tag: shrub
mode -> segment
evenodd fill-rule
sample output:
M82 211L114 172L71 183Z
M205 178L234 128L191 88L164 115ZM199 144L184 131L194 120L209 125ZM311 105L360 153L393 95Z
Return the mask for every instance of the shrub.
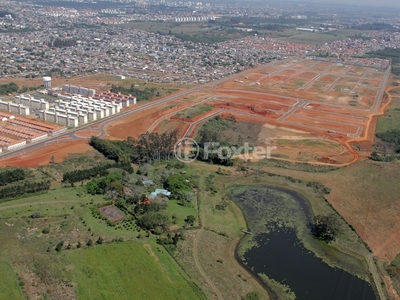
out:
M30 217L33 218L40 218L41 217L41 213L38 211L36 211L32 213Z

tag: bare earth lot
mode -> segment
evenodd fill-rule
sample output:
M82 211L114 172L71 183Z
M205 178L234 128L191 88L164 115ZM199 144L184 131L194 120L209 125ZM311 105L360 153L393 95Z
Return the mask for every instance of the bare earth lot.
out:
M108 205L110 206L105 206L100 208L99 211L102 215L110 220L110 221L115 222L119 221L125 218L125 214L121 212L118 208L112 205Z

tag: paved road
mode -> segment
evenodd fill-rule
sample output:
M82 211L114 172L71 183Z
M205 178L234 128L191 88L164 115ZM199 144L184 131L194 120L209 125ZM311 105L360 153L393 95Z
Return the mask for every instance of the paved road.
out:
M372 104L371 112L379 112L379 110L384 94L385 90L387 86L388 82L391 72L391 66L389 66L385 73L384 77L382 81L380 89L376 96L375 100L373 106Z

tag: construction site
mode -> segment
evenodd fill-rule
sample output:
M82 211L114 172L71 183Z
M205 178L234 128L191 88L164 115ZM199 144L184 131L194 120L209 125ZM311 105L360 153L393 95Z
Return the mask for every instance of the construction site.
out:
M113 139L124 139L129 136L136 137L143 133L152 131L163 132L176 129L180 131L181 135L194 137L198 128L209 119L218 115L225 117L234 116L237 121L260 124L262 129L258 137L258 144L265 146L276 146L275 157L295 161L339 165L345 165L359 160L361 151L369 155L372 148L376 119L382 112L387 100L384 96L390 74L390 67L386 69L375 67L310 59L289 59L282 61L277 61L232 75L221 80L186 91L181 91L172 96L137 106L138 113L134 110L117 118L106 122L106 126L99 131L95 128L75 134L71 139L79 139L86 135L96 135ZM95 113L86 112L88 122L96 120L113 112L109 105L119 99L119 108L136 103L136 98L105 92L98 92L88 88L80 90L73 87L64 85L62 98L51 104L40 117L55 122L55 114L62 114L60 120L70 113L69 120L77 119L74 124L80 126L86 122L86 118L78 115L87 98L104 111ZM47 107L43 101L36 101L36 106ZM70 95L71 88L81 95Z
M147 124L143 131L161 131L178 129L182 136L195 136L196 129L209 119L218 115L224 117L233 116L239 121L264 125L257 142L261 145L273 145L277 147L276 154L280 157L295 161L342 165L359 160L359 153L353 149L371 151L376 117L382 114L382 108L386 101L384 94L390 74L390 68L386 69L309 59L301 59L273 63L249 70L216 83L211 87L204 87L200 90L180 98L172 105L174 109L164 110L161 106L157 113L152 111L145 115L131 117L120 121L108 133L118 139L130 136L137 136L140 132L132 132L131 128ZM212 108L205 111L201 107L205 105ZM195 115L191 112L197 108L200 113Z
M61 93L54 93L54 90L48 90L43 92L50 94L45 99L37 99L31 95L15 95L14 102L0 100L0 116L2 120L0 128L0 152L16 150L24 147L28 144L36 143L45 139L50 136L58 135L66 131L68 127L73 128L117 114L124 108L136 104L136 97L129 95L124 95L107 91L95 92L97 90L80 87L65 84Z

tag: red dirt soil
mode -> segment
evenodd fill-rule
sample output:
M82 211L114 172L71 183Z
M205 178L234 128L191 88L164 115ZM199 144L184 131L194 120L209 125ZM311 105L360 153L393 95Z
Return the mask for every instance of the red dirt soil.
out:
M74 134L77 136L83 138L87 138L93 136L99 136L100 134L101 133L97 130L80 130L82 131L78 131Z
M136 114L125 117L111 123L107 128L107 132L111 139L125 139L130 136L135 138L144 133L149 129L154 122L162 117L171 113L178 110L182 109L182 106L176 106L171 109L163 111L164 108L172 103L163 103L157 106L140 112L140 114Z
M324 119L328 121L332 121L337 122L348 124L353 124L363 126L365 126L367 122L368 118L366 117L360 117L358 118L345 115L333 114L329 114L329 113L317 110L305 109L298 109L295 113L295 115L311 117L319 118Z
M36 167L45 165L49 164L52 156L54 156L54 162L58 163L63 161L70 154L76 153L80 153L84 154L90 151L94 151L92 147L88 145L88 142L84 140L78 140L76 141L68 141L56 143L49 145L37 150L31 152L2 160L0 160L0 167L7 166L32 167Z
M329 130L333 130L340 133L349 134L347 133L353 134L357 133L357 131L358 127L353 125L336 123L328 121L321 119L309 118L296 115L291 115L285 119L285 122L289 122L297 124L301 124L307 126L315 127L315 131L320 132L320 131L325 132ZM314 131L311 128L310 131Z
M317 74L318 76L318 73L308 72L304 72L300 74L299 73L298 78L305 79L311 79L315 77Z

